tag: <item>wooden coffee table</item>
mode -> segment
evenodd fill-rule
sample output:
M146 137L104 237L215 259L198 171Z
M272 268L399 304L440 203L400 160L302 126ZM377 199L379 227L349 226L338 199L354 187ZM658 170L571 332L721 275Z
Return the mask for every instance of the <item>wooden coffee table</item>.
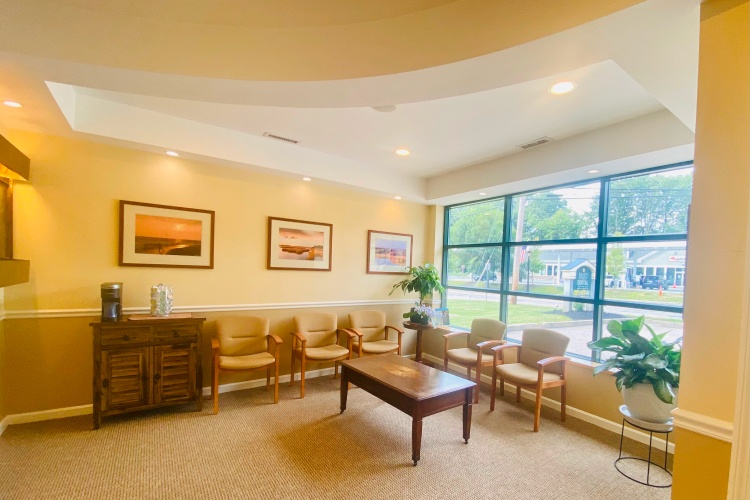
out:
M356 385L412 417L412 457L415 467L420 458L422 427L423 418L463 404L463 438L467 444L470 436L473 393L475 383L393 354L385 354L342 361L340 400L340 409L342 414L346 408L349 383Z

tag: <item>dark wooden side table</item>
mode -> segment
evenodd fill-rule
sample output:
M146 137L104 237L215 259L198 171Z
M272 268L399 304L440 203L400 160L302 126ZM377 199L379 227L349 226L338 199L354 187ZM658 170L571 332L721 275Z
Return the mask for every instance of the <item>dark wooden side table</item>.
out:
M470 437L473 391L476 384L467 380L396 355L385 354L341 361L340 410L342 414L346 408L349 382L353 384L412 417L412 459L415 467L420 459L423 418L458 406L463 406L463 439L467 444Z
M435 327L431 324L427 325L419 323L414 323L410 321L404 321L403 324L404 328L414 330L417 332L416 354L415 359L416 362L421 363L422 361L422 335L425 330L433 329Z

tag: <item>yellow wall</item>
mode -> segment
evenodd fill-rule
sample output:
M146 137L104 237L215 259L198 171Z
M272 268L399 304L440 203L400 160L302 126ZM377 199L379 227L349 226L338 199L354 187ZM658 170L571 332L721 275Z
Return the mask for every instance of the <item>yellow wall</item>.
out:
M96 319L94 311L85 317L43 318L38 311L51 311L65 315L76 309L98 309L101 282L123 281L125 307L148 307L150 286L162 282L173 286L175 306L206 306L269 305L269 309L239 313L271 316L274 331L287 341L296 303L406 301L402 295L387 297L392 285L400 276L365 274L367 229L414 234L413 261L423 262L430 223L428 207L323 185L178 158L81 141L12 131L8 138L32 159L32 183L18 185L15 195L15 255L31 261L31 282L5 288L5 307L9 315L5 322L6 408L8 415L91 403L91 337L88 323ZM214 270L117 267L118 207L119 199L216 210L215 265ZM333 223L332 272L274 271L266 269L267 219L268 215ZM382 306L396 322L408 303L386 304ZM348 311L362 306L332 307L344 322ZM276 309L272 304L291 304L292 309ZM213 326L210 321L205 328L210 335ZM407 335L407 349L414 343ZM209 353L205 342L204 357Z
M737 354L741 336L742 308L747 286L742 272L747 258L748 203L750 199L750 150L747 145L750 134L750 60L749 13L747 1L723 0L703 3L701 11L700 58L694 182L689 233L685 311L683 362L681 374L680 409L730 422L733 420L738 361ZM674 498L697 498L693 492L699 489L716 492L726 491L730 447L705 437L683 431L679 446L684 447L676 456ZM706 447L716 451L712 457L701 451ZM720 263L719 267L705 265L706 261ZM699 449L700 453L684 452Z
M6 363L5 350L6 352L5 343L5 324L3 319L0 319L0 422L4 419L7 414L6 407L6 401L4 388L6 383ZM4 317L4 293L3 289L0 289L0 318Z
M675 456L675 474L673 480L672 499L701 500L722 500L727 498L727 472L729 468L731 449L731 444L700 434L688 430L677 428L674 433L674 439L678 446L678 450Z

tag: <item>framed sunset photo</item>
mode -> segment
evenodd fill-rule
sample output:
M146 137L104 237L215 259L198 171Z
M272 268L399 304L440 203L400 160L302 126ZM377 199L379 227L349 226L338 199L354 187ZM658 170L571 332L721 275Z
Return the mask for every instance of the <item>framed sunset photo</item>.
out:
M413 236L409 234L394 233L372 230L368 230L368 237L367 273L374 274L407 274L411 266L412 258L412 244Z
M331 271L332 224L280 218L269 217L268 230L267 269L326 271Z

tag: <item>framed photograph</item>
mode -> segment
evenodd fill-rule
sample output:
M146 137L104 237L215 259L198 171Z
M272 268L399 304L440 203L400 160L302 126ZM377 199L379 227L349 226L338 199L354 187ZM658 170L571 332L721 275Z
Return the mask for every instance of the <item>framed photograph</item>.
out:
M207 268L211 270L214 266L214 211L169 206L120 200L119 215L119 266Z
M276 269L324 271L331 271L332 231L332 224L280 218L268 217L268 248L267 269Z
M412 262L412 235L369 230L368 237L367 273L392 274L407 274Z
M435 311L434 321L433 322L435 326L450 326L449 308L436 308Z

